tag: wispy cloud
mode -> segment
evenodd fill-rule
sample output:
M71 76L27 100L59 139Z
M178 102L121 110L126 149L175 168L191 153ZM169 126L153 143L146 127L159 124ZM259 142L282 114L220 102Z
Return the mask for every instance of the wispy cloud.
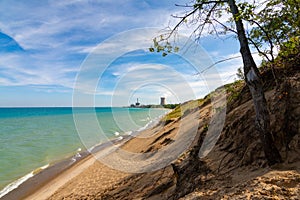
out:
M105 42L109 38L121 32L136 28L157 27L162 29L175 22L171 15L183 9L175 6L174 3L185 4L186 0L179 0L173 3L166 1L136 0L113 1L107 0L96 1L78 0L21 1L13 0L1 0L0 5L0 31L11 37L11 41L21 49L17 52L4 45L0 46L6 50L0 56L0 86L5 87L21 86L26 88L30 91L52 93L68 93L70 98L76 80L76 75L87 56L92 54L96 56L98 44L102 44L101 58L103 63L116 54L121 58L114 61L111 68L106 69L106 73L102 77L97 77L97 69L85 77L83 87L87 87L92 84L97 88L87 91L101 97L106 97L128 95L127 101L136 95L147 96L149 103L158 95L166 96L174 102L204 95L209 85L218 85L213 81L219 77L214 77L212 72L199 77L193 75L196 71L174 55L164 58L151 55L144 57L153 37L153 32L131 35L121 41ZM232 61L221 67L216 66L219 70L218 74L223 78L230 75L239 64L239 61ZM207 49L211 52L216 51L215 57L221 57L222 53L228 46L217 49ZM189 34L187 28L183 28L181 34ZM102 65L99 59L92 67ZM127 43L123 41L132 41L131 37L135 37L135 42ZM128 51L131 53L119 55L116 53ZM148 96L150 91L154 92L152 97ZM100 78L100 85L94 84ZM0 102L0 106L5 104L10 102ZM145 49L139 49L143 43ZM234 52L227 52L224 54L234 54ZM204 47L214 46L210 44ZM205 61L202 67L206 67Z
M76 0L70 1L50 1L46 2L28 1L24 2L16 1L4 1L0 1L0 11L3 15L0 19L0 30L13 38L18 44L24 48L26 52L22 54L8 53L0 58L1 69L4 71L1 83L4 85L28 85L41 84L50 85L54 83L67 87L72 87L75 76L74 72L79 69L80 64L88 53L101 42L112 35L128 29L149 26L158 26L163 27L162 24L166 24L171 14L170 9L173 5L166 7L153 6L150 2L131 0L113 2L104 0L96 2Z

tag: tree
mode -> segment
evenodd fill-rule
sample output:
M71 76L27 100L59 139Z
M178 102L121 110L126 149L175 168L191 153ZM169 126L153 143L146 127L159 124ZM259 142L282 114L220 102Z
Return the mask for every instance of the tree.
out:
M244 67L244 74L246 83L250 90L252 97L256 114L256 125L260 133L260 137L262 141L264 147L264 151L270 165L281 162L281 157L274 143L270 130L270 116L267 108L268 108L264 93L263 87L262 80L257 67L255 63L251 53L246 35L243 24L242 19L238 17L239 15L239 11L237 6L234 0L228 0L228 3L235 22L238 38L240 45L240 52L242 56Z
M275 145L270 130L270 117L267 104L264 93L262 79L252 56L249 45L249 39L246 34L243 21L245 19L249 19L253 14L253 5L246 3L241 3L237 4L235 0L195 0L192 5L177 5L190 9L182 16L173 16L181 20L167 33L154 40L154 48L150 48L150 51L163 51L163 56L165 56L172 51L177 51L179 47L172 47L169 41L170 37L175 34L180 26L186 23L191 23L188 25L194 25L195 27L192 34L198 39L202 36L203 32L206 31L211 34L215 34L219 37L219 34L225 34L228 32L233 32L237 36L240 46L240 51L242 58L244 75L246 83L250 90L252 97L256 114L256 126L260 134L260 137L264 147L264 152L268 161L269 165L281 162L282 160L278 150ZM228 14L231 16L226 23L221 21L221 17Z
M252 28L249 34L249 38L251 39L251 44L258 49L263 56L270 62L274 62L274 49L277 48L277 50L281 55L286 56L293 54L295 54L295 49L297 53L297 47L299 43L300 35L300 0L274 0L266 2L264 8L257 12L253 12L245 18L252 24L257 26ZM267 47L263 48L262 45L268 43Z
M239 4L241 9L247 11L241 13L241 17L251 25L252 27L248 34L248 38L251 45L262 55L264 59L268 61L268 65L271 69L277 86L277 79L276 74L274 68L274 63L277 52L279 52L281 55L288 56L294 53L289 50L294 49L299 44L300 26L300 0L273 0L269 1L264 1L254 6L248 3Z

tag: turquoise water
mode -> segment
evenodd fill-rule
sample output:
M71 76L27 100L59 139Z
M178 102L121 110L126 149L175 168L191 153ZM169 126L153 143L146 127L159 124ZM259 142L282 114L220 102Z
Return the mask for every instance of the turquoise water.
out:
M113 138L119 137L123 134L130 134L131 131L140 130L151 122L156 120L161 116L167 112L163 109L121 108L76 108L76 123L78 130L76 128L72 112L72 108L0 108L0 190L10 183L20 178L29 173L33 170L48 164L73 156L79 151L90 148L95 145ZM93 123L93 116L96 116L97 124Z

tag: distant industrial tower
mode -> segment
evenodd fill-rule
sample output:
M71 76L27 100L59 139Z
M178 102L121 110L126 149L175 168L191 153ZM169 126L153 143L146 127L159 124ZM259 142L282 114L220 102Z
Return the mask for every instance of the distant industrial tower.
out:
M139 105L140 107L139 99L137 97L137 101L135 105L138 107Z
M166 104L165 99L165 97L161 97L161 100L160 105L162 105L162 106Z

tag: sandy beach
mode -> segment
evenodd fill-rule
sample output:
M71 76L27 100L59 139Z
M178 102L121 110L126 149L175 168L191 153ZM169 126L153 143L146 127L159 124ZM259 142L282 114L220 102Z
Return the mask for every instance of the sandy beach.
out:
M76 199L76 194L88 193L93 192L88 189L89 188L93 190L101 191L110 188L114 184L126 177L128 174L117 171L110 168L102 164L96 160L94 156L90 155L88 157L79 162L75 165L58 176L36 191L31 195L30 195L24 199L32 200L34 199L38 200L43 199L59 199L66 195L70 199ZM71 192L69 188L73 188Z

